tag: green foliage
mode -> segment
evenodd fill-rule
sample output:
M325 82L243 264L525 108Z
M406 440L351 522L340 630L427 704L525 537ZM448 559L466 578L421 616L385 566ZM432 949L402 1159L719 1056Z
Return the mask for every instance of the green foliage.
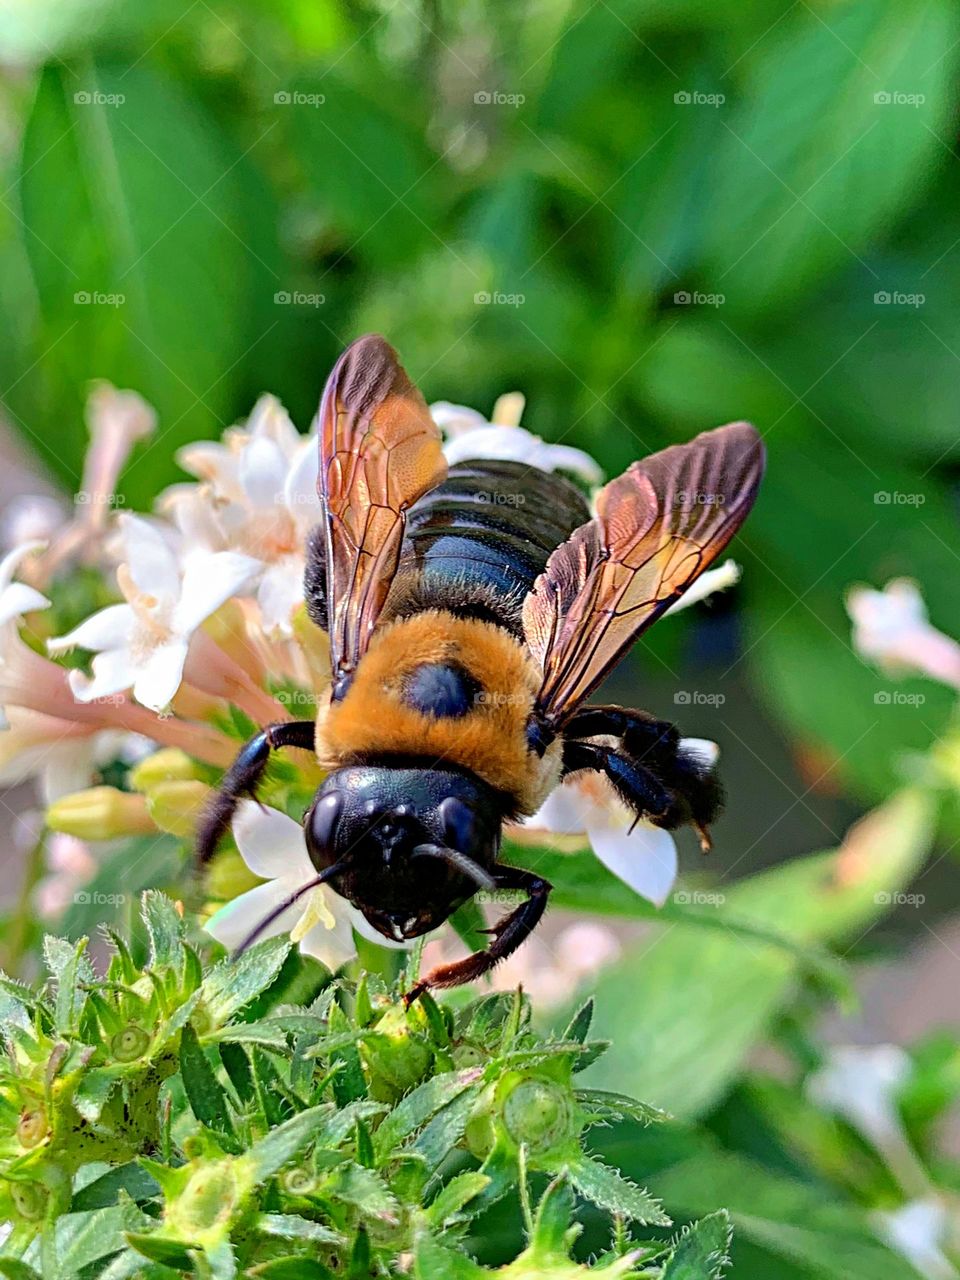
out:
M455 1012L425 997L408 1009L399 993L368 977L355 987L335 981L306 1007L285 1003L278 977L290 944L274 939L205 971L172 902L150 891L141 904L149 951L141 968L118 937L102 979L86 957L86 941L47 940L48 983L36 994L4 979L2 1032L8 1050L0 1074L0 1211L13 1222L0 1274L49 1278L280 1275L380 1274L410 1252L422 1274L488 1274L463 1258L463 1242L476 1216L512 1192L528 1206L526 1245L501 1274L571 1276L587 1269L570 1253L579 1232L571 1224L575 1193L618 1223L612 1249L592 1267L614 1276L642 1275L707 1280L719 1275L729 1233L722 1218L709 1218L665 1249L655 1238L642 1245L623 1232L624 1225L664 1227L671 1223L655 1199L583 1146L586 1131L622 1116L648 1123L665 1117L623 1096L578 1087L576 1076L605 1046L588 1040L589 1007L576 1017L569 1037L538 1037L522 994L481 997ZM551 1176L534 1214L529 1208L531 1175Z

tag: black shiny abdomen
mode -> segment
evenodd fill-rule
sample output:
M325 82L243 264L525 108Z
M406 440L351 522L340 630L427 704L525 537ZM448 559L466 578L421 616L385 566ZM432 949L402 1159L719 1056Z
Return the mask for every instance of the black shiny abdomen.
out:
M591 517L586 498L568 479L518 462L479 460L452 466L444 483L418 501L408 512L406 532L393 590L388 600L383 620L434 606L479 615L486 614L512 630L517 629L519 608L553 550Z

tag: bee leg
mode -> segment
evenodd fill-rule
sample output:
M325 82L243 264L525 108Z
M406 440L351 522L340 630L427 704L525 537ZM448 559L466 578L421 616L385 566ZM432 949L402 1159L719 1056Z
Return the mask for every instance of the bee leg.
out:
M673 795L658 779L651 770L609 747L592 743L566 740L563 747L563 777L582 770L590 770L603 773L610 781L621 798L639 817L663 818L669 813L674 801Z
M315 725L313 721L293 721L269 725L245 744L224 776L219 789L212 798L199 824L196 842L196 856L201 865L209 861L216 849L217 844L227 830L240 800L245 796L256 799L255 790L265 771L272 750L286 746L313 750L315 739Z
M612 736L621 740L629 756L642 760L647 754L675 753L680 741L679 729L670 722L657 719L647 713L616 706L587 706L578 710L565 725L564 734L574 738L587 738L599 736Z
M523 890L529 897L491 929L494 939L489 948L475 953L458 962L436 968L414 986L405 996L407 1007L429 988L451 987L476 979L487 973L519 947L533 931L543 915L552 886L543 878L525 870L503 867L496 870L493 875L495 889Z

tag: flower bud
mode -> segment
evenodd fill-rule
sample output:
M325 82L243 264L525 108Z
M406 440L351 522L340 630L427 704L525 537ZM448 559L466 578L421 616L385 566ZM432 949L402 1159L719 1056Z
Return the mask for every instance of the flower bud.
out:
M190 781L200 779L202 774L197 763L185 752L177 748L163 748L145 757L129 773L130 784L139 792L148 792L159 784L176 781Z
M408 1012L399 1006L392 1006L384 1013L363 1042L362 1055L369 1075L371 1096L380 1101L391 1101L420 1083L429 1070L433 1059L432 1051L422 1038L411 1034Z
M17 1126L17 1139L22 1147L30 1149L40 1145L48 1135L50 1131L47 1113L42 1104L34 1108L22 1112Z
M50 805L45 814L48 828L87 840L105 840L129 835L153 833L157 828L148 811L144 797L138 794L124 792L110 786L101 786L61 797Z
M114 1058L120 1062L131 1062L141 1057L147 1050L151 1042L151 1038L148 1032L136 1024L129 1024L111 1038L110 1045L110 1050Z
M160 782L148 791L146 799L149 813L155 823L161 830L182 838L193 838L206 802L212 790L207 784L198 780Z
M168 1222L183 1238L193 1240L209 1233L216 1234L221 1230L225 1231L243 1196L243 1191L235 1161L228 1159L200 1164L191 1175L182 1192L168 1205L167 1216Z
M47 1191L42 1185L36 1182L10 1182L10 1192L15 1208L21 1217L29 1221L36 1221L43 1217L47 1196Z
M207 893L218 902L230 902L260 883L259 878L248 868L241 855L236 850L228 848L218 854L205 870L205 885Z
M502 1103L502 1120L504 1128L516 1146L525 1145L531 1154L536 1155L553 1148L578 1135L573 1097L569 1089L554 1081L538 1079L526 1079L518 1082Z

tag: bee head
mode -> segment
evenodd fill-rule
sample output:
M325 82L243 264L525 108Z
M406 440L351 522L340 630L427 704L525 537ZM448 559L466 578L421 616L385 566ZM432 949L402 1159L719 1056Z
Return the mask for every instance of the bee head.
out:
M489 873L496 860L500 842L501 810L494 791L473 775L445 768L430 769L357 766L334 771L322 784L304 821L306 843L312 861L319 872L339 863L344 868L330 880L331 886L361 911L375 930L394 941L414 938L438 926L473 893L492 884Z

